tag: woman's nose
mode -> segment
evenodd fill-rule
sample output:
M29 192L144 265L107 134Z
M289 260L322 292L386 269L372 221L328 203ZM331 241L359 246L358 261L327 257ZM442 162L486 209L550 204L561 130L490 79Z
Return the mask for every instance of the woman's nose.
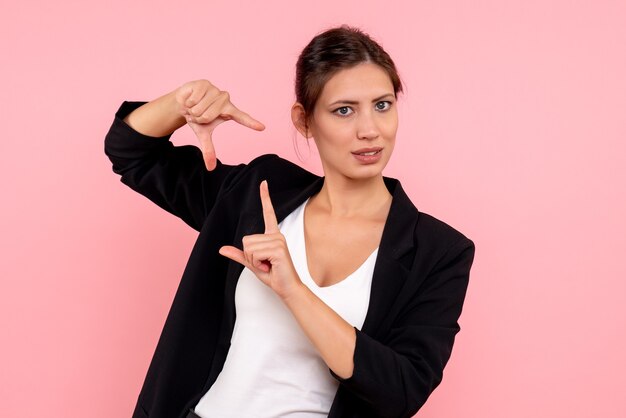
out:
M367 112L361 114L358 119L357 124L357 137L360 139L373 139L379 136L379 131L373 114Z

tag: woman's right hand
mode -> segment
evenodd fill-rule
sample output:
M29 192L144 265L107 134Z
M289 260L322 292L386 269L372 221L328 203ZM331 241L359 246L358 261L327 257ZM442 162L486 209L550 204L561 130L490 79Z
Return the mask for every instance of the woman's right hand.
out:
M263 124L246 113L240 110L231 103L229 93L218 89L207 80L197 80L186 83L177 89L175 95L179 113L186 118L188 124L192 129L199 140L206 168L210 171L216 167L216 155L211 135L213 131L219 124L232 119L241 124L255 130L261 131L266 128Z

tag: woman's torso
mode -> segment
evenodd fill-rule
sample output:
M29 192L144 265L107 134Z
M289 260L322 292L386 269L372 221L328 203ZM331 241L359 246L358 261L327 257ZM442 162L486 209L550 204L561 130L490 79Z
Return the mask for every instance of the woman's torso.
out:
M238 281L235 296L235 303L237 315L230 348L223 368L214 384L195 407L196 413L203 417L266 417L285 416L307 418L327 416L339 383L330 373L326 364L287 308L277 295L245 267ZM319 286L313 279L309 268L319 261L309 258L307 267L307 247L304 217L308 199L278 225L285 236L294 265L302 281L321 299L348 322L361 329L368 309L373 270L378 251L377 246L372 250L364 246L358 245L359 250L370 251L350 273L335 282ZM333 274L333 270L325 270L326 274Z

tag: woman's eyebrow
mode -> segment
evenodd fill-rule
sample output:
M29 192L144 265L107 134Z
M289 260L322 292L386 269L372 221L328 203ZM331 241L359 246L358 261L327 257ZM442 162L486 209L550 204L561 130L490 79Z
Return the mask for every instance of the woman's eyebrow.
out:
M338 100L334 102L329 104L329 106L330 106L341 103L352 104L356 104L360 103L358 101L341 99L343 100ZM392 93L388 93L384 95L376 98L372 100L372 102L376 102L388 96L395 97Z

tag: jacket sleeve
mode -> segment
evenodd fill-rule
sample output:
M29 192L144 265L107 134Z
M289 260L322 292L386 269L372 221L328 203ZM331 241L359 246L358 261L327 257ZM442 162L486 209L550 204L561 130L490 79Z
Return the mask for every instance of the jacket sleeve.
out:
M174 146L170 139L171 135L160 137L151 137L138 132L123 121L124 116L147 102L134 102L124 101L115 114L114 121L105 137L104 150L111 162L113 171L121 176L120 181L132 189L148 198L162 208L180 218L195 230L200 230L220 191L246 165L225 165L218 158L216 168L210 172L206 169L201 151L198 147L190 145Z
M384 341L379 341L355 328L357 337L354 355L354 369L351 377L343 379L329 369L331 374L354 394L365 402L372 411L383 417L412 417L423 405L429 396L442 380L443 370L450 357L455 336L460 330L458 323L467 288L475 251L474 242L464 237L445 252L421 286L419 292L403 310Z

